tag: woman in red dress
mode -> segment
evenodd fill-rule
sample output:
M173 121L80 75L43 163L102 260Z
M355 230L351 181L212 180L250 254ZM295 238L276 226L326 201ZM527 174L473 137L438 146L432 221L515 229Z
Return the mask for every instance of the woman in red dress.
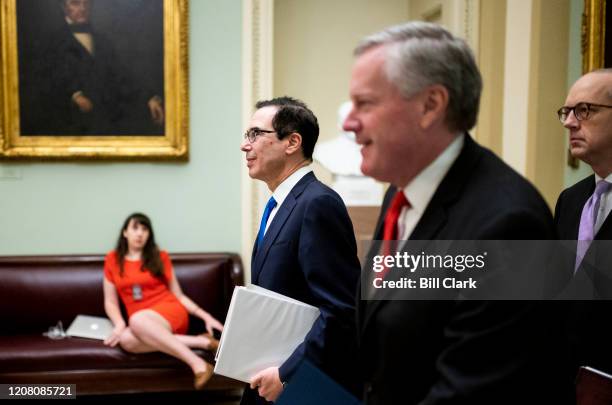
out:
M144 214L136 213L127 218L122 228L115 250L110 252L105 258L103 287L105 311L113 323L114 330L104 343L112 347L118 344L125 350L132 353L142 353L160 351L180 359L189 365L194 373L194 385L196 389L201 389L213 374L213 367L192 351L191 348L214 349L217 343L212 336L213 328L223 330L223 325L186 296L182 291L174 273L169 256L166 251L160 251L155 242L151 221ZM208 334L196 336L186 335L190 314L199 317L205 322ZM119 304L119 297L125 306L129 320L127 326L122 316Z

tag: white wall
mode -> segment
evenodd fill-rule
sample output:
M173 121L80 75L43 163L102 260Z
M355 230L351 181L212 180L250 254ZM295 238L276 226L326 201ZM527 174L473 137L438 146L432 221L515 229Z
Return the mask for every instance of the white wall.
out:
M354 61L352 51L360 39L389 25L405 22L408 16L408 0L274 0L274 76L273 91L275 96L289 95L302 99L311 107L318 118L320 126L319 143L338 137L338 108L342 102L349 100L349 82L351 69ZM332 178L328 171L317 165L316 170L320 179L329 183Z

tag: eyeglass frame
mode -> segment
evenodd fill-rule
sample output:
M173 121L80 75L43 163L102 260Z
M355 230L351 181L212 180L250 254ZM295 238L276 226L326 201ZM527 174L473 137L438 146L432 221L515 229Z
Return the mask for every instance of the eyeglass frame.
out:
M566 106L561 107L557 112L558 118L561 123L565 123L571 112L574 112L574 115L578 121L582 121L590 119L591 107L612 108L612 105L607 105L584 102L579 102L572 107ZM586 107L586 116L580 118L576 113L576 108L583 105L587 106ZM563 119L563 114L565 116Z
M261 129L257 127L254 127L247 129L243 135L244 139L248 139L249 143L253 143L256 141L257 137L261 136L262 134L273 133L277 132L278 131L271 130L267 130Z

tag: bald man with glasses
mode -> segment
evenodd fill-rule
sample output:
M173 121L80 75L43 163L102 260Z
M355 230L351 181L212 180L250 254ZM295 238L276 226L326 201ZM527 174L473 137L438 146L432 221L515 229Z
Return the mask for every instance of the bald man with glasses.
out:
M574 377L579 366L587 365L612 374L612 324L609 319L612 312L612 303L601 299L612 299L612 250L608 241L612 239L612 220L609 215L612 210L612 69L602 69L584 75L571 87L564 106L558 110L558 118L569 131L569 143L571 154L590 166L594 173L561 193L555 209L555 222L560 240L577 241L570 243L577 248L572 250L567 261L567 270L571 280L565 292L572 299L566 329L568 335Z

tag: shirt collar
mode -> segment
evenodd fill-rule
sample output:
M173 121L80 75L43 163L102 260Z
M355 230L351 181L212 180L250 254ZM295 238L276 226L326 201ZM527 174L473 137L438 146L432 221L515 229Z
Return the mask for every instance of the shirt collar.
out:
M464 144L464 135L460 134L455 139L439 156L415 177L403 190L404 193L409 202L412 209L419 213L423 213L430 201L439 185L448 171L459 155Z
M601 177L595 173L594 172L595 176L595 183L596 185L599 181L604 180L609 183L612 183L612 174L609 174L605 179Z
M272 194L277 203L277 207L280 207L290 192L294 187L304 176L312 171L311 165L307 165L297 170L288 177L282 182L280 184Z

